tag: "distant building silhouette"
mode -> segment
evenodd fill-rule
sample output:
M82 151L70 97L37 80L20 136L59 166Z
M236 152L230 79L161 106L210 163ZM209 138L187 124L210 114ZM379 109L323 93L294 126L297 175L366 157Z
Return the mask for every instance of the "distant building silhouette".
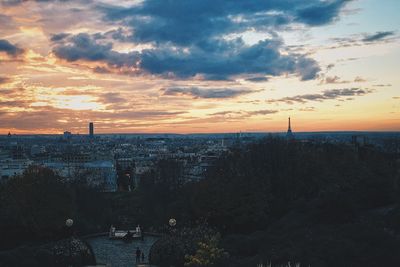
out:
M72 133L68 131L65 131L63 134L64 139L67 140L71 139L72 135Z
M93 122L90 122L89 125L89 137L92 138L94 137L94 126Z
M286 137L288 140L293 140L294 138L294 136L291 129L291 120L289 116L288 121L288 128L287 132Z

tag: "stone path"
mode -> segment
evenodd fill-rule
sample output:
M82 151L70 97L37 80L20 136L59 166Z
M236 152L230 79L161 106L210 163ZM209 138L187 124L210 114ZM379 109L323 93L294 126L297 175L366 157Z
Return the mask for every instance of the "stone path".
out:
M143 251L145 255L145 262L147 262L150 249L153 244L157 241L158 237L149 236L145 237L143 241L139 240L134 240L131 242L126 242L122 240L111 240L106 236L99 236L86 239L86 241L90 244L92 248L98 265L104 265L108 267L132 267L137 266L135 263L135 251L138 246L142 252Z

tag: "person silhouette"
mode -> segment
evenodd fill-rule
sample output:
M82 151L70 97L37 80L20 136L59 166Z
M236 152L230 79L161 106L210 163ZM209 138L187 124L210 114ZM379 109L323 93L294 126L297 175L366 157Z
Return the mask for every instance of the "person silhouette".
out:
M139 248L138 246L136 249L136 263L140 263L140 258L142 253L140 249Z
M141 258L142 264L145 260L145 255L143 251L141 254Z

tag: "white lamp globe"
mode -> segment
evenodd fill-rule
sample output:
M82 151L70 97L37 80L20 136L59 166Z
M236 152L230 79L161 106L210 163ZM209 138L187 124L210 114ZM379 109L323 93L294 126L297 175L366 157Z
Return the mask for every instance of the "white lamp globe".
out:
M176 225L176 220L173 218L172 217L169 221L169 225L172 227Z
M67 219L65 224L66 224L67 227L71 227L73 224L73 220L71 219Z

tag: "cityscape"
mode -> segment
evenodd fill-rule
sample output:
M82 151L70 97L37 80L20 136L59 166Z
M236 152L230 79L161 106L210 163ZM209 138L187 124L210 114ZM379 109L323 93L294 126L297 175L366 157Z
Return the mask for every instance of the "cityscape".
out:
M179 178L182 183L196 182L203 178L208 168L212 167L215 161L232 147L241 147L269 136L273 136L283 138L292 142L323 143L335 143L354 147L359 146L374 146L384 151L400 153L400 134L396 132L369 133L365 132L353 132L293 133L291 125L291 121L289 116L287 133L245 133L207 134L191 134L187 135L169 134L95 134L94 123L89 122L87 134L76 134L66 131L61 135L14 135L9 132L6 136L0 137L0 146L1 150L0 161L0 174L3 182L16 175L20 175L31 165L43 166L53 170L61 176L70 179L86 179L89 184L101 191L109 192L134 190L139 184L142 175L155 167L158 161L163 159L179 161L183 167Z
M398 0L16 0L0 0L0 267L304 267L367 267L400 266L400 21Z

